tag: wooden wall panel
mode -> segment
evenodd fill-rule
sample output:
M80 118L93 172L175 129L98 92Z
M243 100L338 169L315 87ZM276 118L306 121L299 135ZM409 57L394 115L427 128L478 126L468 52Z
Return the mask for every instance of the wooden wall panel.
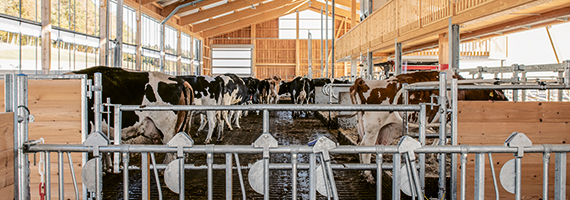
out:
M30 79L28 82L28 103L31 114L35 116L35 121L29 124L29 139L32 140L43 138L47 144L81 144L81 93L80 80L34 80ZM30 175L31 199L39 199L38 190L40 179L38 172L38 165L33 166L33 154L30 158ZM75 199L75 194L73 188L67 154L64 158L65 199ZM52 198L59 198L57 188L58 181L57 176L57 164L58 160L57 153L51 153L51 170ZM74 153L72 155L73 166L78 183L80 195L81 193L81 154ZM4 81L0 81L0 97L2 108L4 108ZM39 161L39 154L36 160ZM3 195L5 193L0 191Z
M13 127L14 123L13 122L14 118L13 113L0 113L0 194L3 194L2 199L14 199L14 156Z
M570 138L570 115L568 115L570 104L562 102L465 102L459 102L458 123L459 144L478 145L501 145L512 132L523 132L535 144L566 144ZM526 153L522 160L522 193L523 199L537 199L542 198L542 154L534 154ZM467 183L466 191L468 200L473 198L474 184L474 154L468 155L466 184ZM486 160L485 197L489 199L495 199L493 182L487 157ZM493 154L494 165L498 178L501 167L509 160L514 158L512 154ZM554 192L554 153L551 157L549 176L549 194L552 199ZM500 199L511 199L515 196L509 193L499 184ZM568 192L566 199L570 199ZM566 174L567 181L570 176ZM570 189L568 184L566 190Z

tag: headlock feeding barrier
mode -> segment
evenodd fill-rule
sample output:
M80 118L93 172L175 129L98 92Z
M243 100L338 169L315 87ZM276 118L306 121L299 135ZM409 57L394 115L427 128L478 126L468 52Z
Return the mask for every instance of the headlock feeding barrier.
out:
M499 179L503 188L521 200L521 185L538 183L521 183L521 159L528 153L541 153L543 157L543 198L549 198L549 175L550 155L555 153L554 199L566 199L566 178L567 154L570 150L570 144L535 144L523 133L514 132L505 140L503 145L459 145L457 141L457 102L458 90L507 89L570 89L569 83L553 85L459 85L457 79L451 79L444 73L440 73L440 82L405 85L401 94L405 100L409 91L426 90L440 90L435 102L415 105L264 105L216 106L177 105L173 106L153 106L102 104L101 74L95 73L93 84L84 75L38 76L17 75L9 74L5 76L5 98L6 112L14 112L14 159L15 193L16 199L30 199L30 169L28 155L34 153L46 154L40 170L46 175L41 179L45 185L45 197L51 200L51 183L50 154L58 154L58 198L64 200L64 153L68 155L68 164L73 165L70 154L83 153L82 174L82 194L80 194L74 171L72 178L76 199L102 199L104 155L112 155L113 173L123 173L124 200L129 198L129 169L134 169L129 163L129 153L141 153L142 199L149 199L150 181L146 178L152 169L158 181L158 170L164 170L164 181L169 189L179 194L179 199L184 199L184 174L189 170L207 170L207 198L213 200L213 169L226 169L226 199L232 199L232 174L234 169L238 171L242 196L246 197L242 168L250 170L247 179L254 190L264 195L264 199L269 199L269 185L273 183L268 173L272 170L292 170L292 198L297 199L297 170L309 170L309 199L317 199L317 193L335 199L339 199L333 170L376 170L377 199L382 199L382 170L392 170L392 199L400 199L401 191L415 199L424 199L425 190L426 154L439 154L439 199L466 199L466 187L472 185L466 182L467 154L475 154L475 170L474 199L484 199L485 189L485 153L492 164L493 154L512 154L514 158L502 167ZM183 132L178 133L165 145L121 144L121 128L114 128L112 140L102 131L103 113L110 114L112 106L114 117L114 127L121 127L122 112L135 111L197 111L232 110L263 111L263 129L258 139L251 145L195 145L193 139ZM403 114L404 136L397 145L354 146L350 145L340 145L325 137L321 137L307 145L280 145L269 131L269 111L340 111L397 112ZM81 79L83 144L43 144L39 141L28 138L28 122L33 120L27 107L28 78L71 79ZM427 109L434 105L439 106L439 145L426 147L426 130L429 125L426 118ZM373 164L359 164L355 163L331 164L331 154L373 154L377 157ZM93 130L87 135L87 97L95 99L93 109L95 113ZM239 154L261 154L263 158L250 167L240 165ZM205 154L207 166L202 166L184 162L187 154ZM419 112L418 133L410 133L407 112ZM451 154L451 196L446 197L446 164L447 154ZM167 164L156 164L155 153L173 153L176 159ZM290 154L291 163L270 163L271 154ZM500 197L495 169L491 164L496 199ZM214 164L214 154L225 154L225 164ZM297 159L300 154L309 154L309 163L302 163ZM383 156L393 155L393 163L383 163ZM448 114L450 114L450 131L446 129ZM161 187L157 186L159 198L162 199ZM446 141L447 137L452 140L449 146ZM462 166L458 177L458 164Z

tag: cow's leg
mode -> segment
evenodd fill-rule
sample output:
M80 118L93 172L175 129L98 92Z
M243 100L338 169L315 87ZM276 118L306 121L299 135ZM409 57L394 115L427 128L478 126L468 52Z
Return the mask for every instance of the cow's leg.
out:
M196 134L197 137L198 135L198 133L203 130L203 129L205 126L207 122L206 121L206 116L205 118L204 114L200 114L200 126L197 131Z
M238 110L235 116L235 123L237 128L240 129L241 129L239 122L239 118L240 119L243 112L243 111L240 110L239 112Z
M216 124L215 120L215 111L207 111L207 115L209 127L208 132L206 139L207 142L204 143L208 143L211 139L212 136L215 129Z

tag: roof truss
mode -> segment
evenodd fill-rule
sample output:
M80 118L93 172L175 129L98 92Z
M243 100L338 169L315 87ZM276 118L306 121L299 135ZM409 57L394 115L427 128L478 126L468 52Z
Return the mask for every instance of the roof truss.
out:
M253 4L257 4L263 1L264 0L239 0L235 1L232 1L222 6L219 6L205 10L196 13L181 17L180 24L180 25L184 25L191 24L197 22L216 16L230 12L242 8L253 5ZM253 10L250 12L258 12L254 10Z

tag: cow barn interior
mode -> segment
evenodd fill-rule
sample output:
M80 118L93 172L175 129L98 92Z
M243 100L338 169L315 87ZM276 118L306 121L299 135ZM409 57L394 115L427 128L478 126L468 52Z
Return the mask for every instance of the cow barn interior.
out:
M570 199L567 169L570 133L570 58L566 52L569 33L555 27L569 25L570 2L565 0L193 0L5 0L0 3L0 103L4 109L0 116L0 199L360 199ZM516 40L513 34L545 30L545 44L557 59L549 63L520 63L504 65L519 49L510 49L513 43L537 42ZM543 55L538 48L523 49L536 57ZM486 66L485 62L497 63L501 66Z

